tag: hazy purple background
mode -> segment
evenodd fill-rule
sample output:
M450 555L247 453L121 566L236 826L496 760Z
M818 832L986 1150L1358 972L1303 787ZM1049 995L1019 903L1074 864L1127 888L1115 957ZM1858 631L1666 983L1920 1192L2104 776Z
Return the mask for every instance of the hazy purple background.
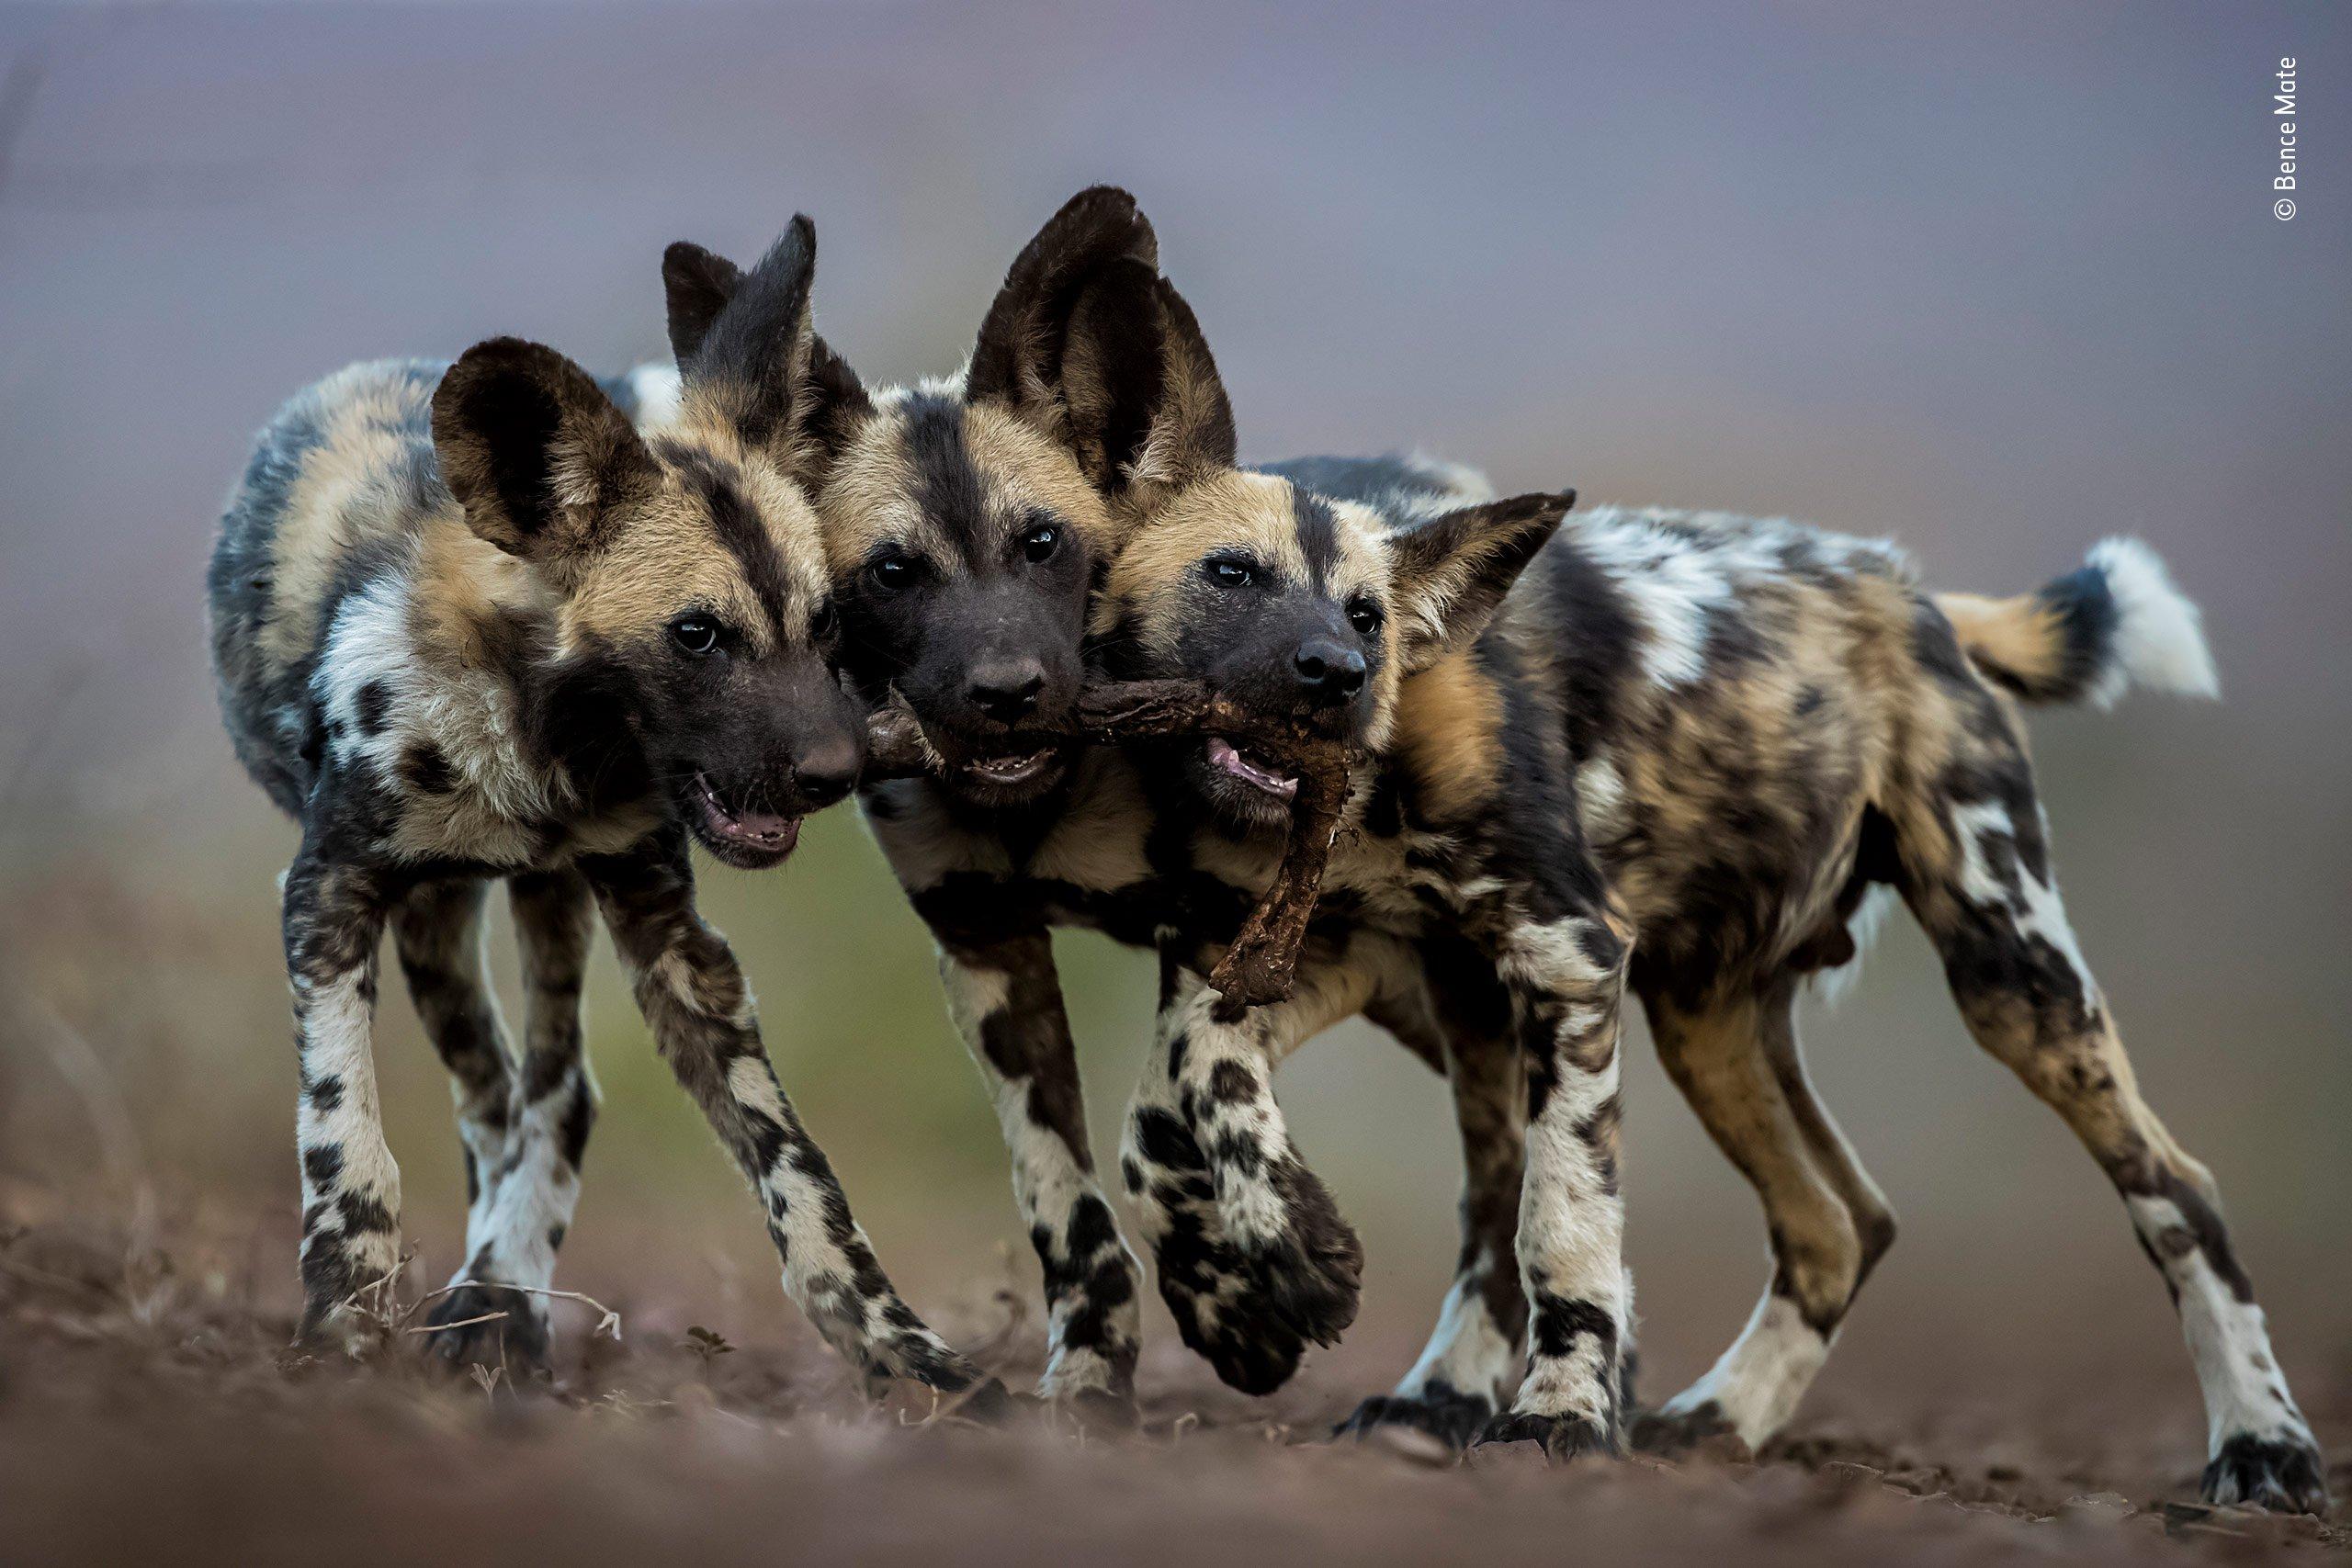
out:
M748 258L798 209L819 222L821 325L871 379L952 367L1016 247L1071 190L1104 179L1136 190L1221 359L1251 455L1426 446L1525 487L1575 483L1587 497L1777 512L1904 540L1939 583L2010 591L2063 570L2109 530L2146 536L2206 608L2228 700L2036 722L2069 897L2157 1106L2221 1174L2291 1372L2324 1377L2352 1345L2352 1054L2347 1048L2352 672L2352 28L2340 6L2223 4L1899 7L1143 7L163 5L0 8L0 1177L74 1185L96 1168L85 1113L34 1041L49 1009L103 1062L174 1201L292 1206L291 1082L271 883L292 836L233 768L210 708L198 582L216 509L253 430L289 391L348 360L522 333L612 368L660 352L659 250L684 235ZM2176 1332L2105 1186L2058 1124L1969 1044L1909 927L1884 939L1856 998L1810 1027L1818 1076L1906 1222L1843 1358L1931 1382L1979 1377L2024 1324L2098 1362L2109 1344ZM923 938L846 816L777 877L711 876L711 907L748 959L782 1066L894 1270L922 1292L986 1270L1014 1225L990 1116L942 1019ZM1283 1080L1303 1141L1368 1235L1372 1324L1425 1316L1447 1266L1455 1157L1433 1079L1359 1036L1308 1050ZM753 1213L663 1074L602 957L593 1039L610 1099L568 1269L591 1290L628 1274L631 1236L658 1233L765 1275ZM1685 1376L1736 1325L1764 1273L1753 1207L1637 1044L1629 1156L1633 1245L1660 1382ZM456 1155L438 1071L396 1002L379 1051L415 1233L445 1261L456 1248ZM1084 937L1063 944L1104 1139L1148 1015L1148 967ZM2272 218L2270 72L2286 52L2305 62L2301 213ZM758 1292L736 1337L802 1332ZM2185 1356L2177 1361L2183 1434L2196 1427Z

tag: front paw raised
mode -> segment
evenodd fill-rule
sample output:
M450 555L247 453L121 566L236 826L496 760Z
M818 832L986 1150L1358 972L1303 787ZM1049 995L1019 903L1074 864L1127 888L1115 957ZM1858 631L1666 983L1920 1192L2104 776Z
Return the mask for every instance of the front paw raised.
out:
M1216 1274L1199 1268L1182 1280L1171 1272L1162 1253L1160 1292L1186 1347L1208 1360L1220 1381L1242 1393L1257 1397L1275 1392L1294 1375L1304 1355L1305 1343L1295 1332L1251 1307L1251 1283L1240 1272Z
M1495 1417L1479 1436L1476 1447L1481 1449L1498 1444L1534 1442L1550 1461L1566 1461L1589 1453L1616 1458L1622 1451L1617 1437L1596 1422L1573 1413L1556 1416L1514 1411Z
M2242 1431L2225 1439L2203 1472L2201 1491L2206 1501L2220 1505L2247 1505L2284 1512L2324 1514L2330 1502L2321 1456L2306 1438L2290 1435L2265 1438Z
M1274 1317L1305 1339L1326 1347L1335 1344L1359 1311L1363 1255L1359 1237L1340 1215L1328 1190L1314 1174L1294 1159L1286 1159L1272 1170L1272 1191L1278 1200L1279 1229L1238 1242L1237 1248L1249 1270L1256 1311Z

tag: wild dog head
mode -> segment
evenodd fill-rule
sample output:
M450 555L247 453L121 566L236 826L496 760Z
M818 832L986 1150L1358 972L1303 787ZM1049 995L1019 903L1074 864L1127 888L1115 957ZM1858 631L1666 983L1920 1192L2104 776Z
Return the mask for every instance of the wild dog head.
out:
M896 686L949 759L951 785L982 806L1011 806L1040 796L1060 778L1066 757L1052 735L1068 723L1080 684L1087 595L1110 549L1111 513L1100 484L1101 454L1132 439L1108 423L1122 401L1108 379L1133 302L1157 275L1153 231L1125 193L1098 187L1072 199L1022 251L985 318L962 381L868 392L845 363L820 344L810 366L812 401L805 435L824 475L817 495L845 626L844 665L869 701ZM688 331L726 288L724 267L688 258L673 271L672 316Z
M789 474L800 412L796 392L812 348L808 319L814 230L800 218L706 325L696 355L684 361L683 413L673 429L641 436L586 372L551 349L509 338L477 344L445 375L433 401L433 437L442 474L476 535L528 565L554 599L554 643L539 709L548 745L586 795L609 799L661 791L712 854L740 867L775 864L795 846L800 816L842 798L864 763L863 716L832 670L839 623L813 507Z
M1108 427L1126 433L1108 482L1124 536L1093 603L1091 638L1100 665L1116 678L1194 677L1256 710L1356 746L1377 750L1388 739L1404 682L1478 637L1522 569L1559 526L1574 493L1537 493L1443 510L1399 523L1358 502L1322 497L1284 479L1236 467L1234 422L1211 355L1189 306L1165 279L1156 278L1129 307L1136 312L1102 374L1115 393ZM1237 829L1285 825L1297 782L1229 738L1186 745L1182 762L1190 783L1217 815Z

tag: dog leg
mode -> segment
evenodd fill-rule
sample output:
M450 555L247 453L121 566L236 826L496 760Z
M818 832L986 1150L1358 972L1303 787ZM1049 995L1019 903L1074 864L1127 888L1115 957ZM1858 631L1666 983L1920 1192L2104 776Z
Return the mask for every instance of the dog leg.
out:
M1989 780L1984 799L1939 795L1896 819L1906 898L1941 955L1951 991L1975 1039L2066 1121L2121 1194L2139 1239L2172 1292L2205 1398L2211 1443L2202 1490L2210 1501L2319 1512L2327 1505L2324 1461L2272 1351L2263 1312L2231 1246L2213 1178L2184 1152L2143 1099L2111 1016L2068 925L2050 862L2047 828L2020 745L2001 746L1978 773Z
M1048 1356L1038 1392L1052 1400L1098 1396L1130 1404L1139 1340L1138 1270L1097 1181L1087 1137L1081 1088L1049 938L1040 929L991 940L940 936L941 972L952 1018L990 1089L1012 1162L1015 1198L1041 1263L1048 1321Z
M374 1344L389 1312L400 1263L400 1176L383 1134L372 1053L372 1019L378 978L378 949L390 899L379 877L368 870L324 859L306 844L286 875L283 902L284 942L292 992L300 1082L298 1125L303 1201L301 1265L305 1298L300 1337L336 1342L355 1353Z
M1649 1010L1661 1061L1714 1141L1755 1189L1765 1211L1775 1272L1742 1335L1702 1379L1636 1424L1636 1440L1644 1449L1668 1450L1727 1430L1753 1450L1786 1425L1817 1374L1862 1279L1892 1236L1892 1220L1804 1080L1793 1027L1794 983L1782 977L1758 993L1732 995L1695 1007L1658 999ZM1853 1197L1867 1191L1875 1207L1858 1213Z
M508 1150L514 1069L504 1029L484 972L481 914L487 883L475 877L430 882L410 891L394 908L390 921L401 966L423 1026L451 1078L468 1190L466 1258L451 1280L510 1279L487 1239L500 1189L510 1173ZM509 1367L514 1373L545 1370L548 1351L545 1306L539 1302L461 1290L435 1298L426 1315L426 1325L442 1329L427 1340L432 1351L452 1360Z
M1338 1429L1338 1436L1367 1437L1384 1428L1433 1443L1449 1454L1468 1447L1510 1396L1521 1369L1527 1307L1517 1269L1515 1249L1524 1156L1524 1076L1510 1032L1507 998L1498 998L1499 1016L1482 1017L1453 1006L1442 1020L1444 1055L1463 1149L1465 1179L1460 1204L1462 1239L1456 1271L1430 1338L1418 1361L1391 1393L1367 1399Z
M1631 938L1621 919L1598 910L1581 914L1571 902L1555 918L1512 919L1500 931L1494 958L1511 996L1528 1086L1527 1156L1517 1240L1521 1276L1529 1304L1530 1367L1510 1409L1489 1425L1481 1442L1535 1440L1554 1459L1622 1451L1623 1354L1632 1328L1632 1298L1623 1261L1623 1205L1619 1191L1619 1028Z
M639 1004L673 1070L757 1191L783 1265L784 1288L829 1343L863 1372L876 1393L892 1377L910 1378L945 1394L978 1389L965 1409L992 1415L1008 1403L1003 1388L935 1336L896 1292L855 1220L829 1162L783 1094L758 1031L752 998L729 948L696 912L685 843L673 831L628 855L596 859L583 863Z

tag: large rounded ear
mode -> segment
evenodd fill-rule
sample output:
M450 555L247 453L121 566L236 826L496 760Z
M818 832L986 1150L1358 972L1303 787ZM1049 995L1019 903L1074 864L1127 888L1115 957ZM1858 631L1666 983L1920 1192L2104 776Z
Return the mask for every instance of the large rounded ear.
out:
M1041 428L1058 436L1059 382L1067 330L1080 296L1105 266L1125 260L1158 275L1157 236L1129 193L1105 185L1080 191L1052 217L1015 258L979 329L967 374L967 393L971 400L1002 399Z
M1236 465L1237 437L1232 410L1210 351L1189 305L1166 278L1142 279L1135 263L1123 263L1080 301L1064 356L1064 397L1074 447L1097 486L1111 493L1171 489Z
M682 241L672 243L664 253L662 266L669 337L676 362L682 367L698 352L713 322L741 284L743 271L729 260L690 242Z
M1009 397L1014 412L1070 449L1089 480L1106 495L1147 498L1155 487L1167 489L1235 464L1237 441L1232 411L1211 353L1188 304L1151 266L1132 257L1119 257L1094 269L1074 298L1060 331L1053 369L1042 394ZM981 395L967 384L967 398Z
M809 303L816 252L813 222L797 214L785 232L731 290L699 333L691 351L679 358L685 405L736 428L747 445L790 451L808 411L800 396L806 384L814 341ZM689 257L686 325L690 335L700 308L711 299L713 274ZM678 338L676 307L673 301L673 347Z
M1071 449L1088 478L1105 493L1180 482L1200 471L1233 464L1235 442L1230 406L1192 310L1159 273L1156 234L1128 192L1099 186L1078 194L1053 217L1016 258L981 327L965 379L967 400L1000 400L1025 422Z
M513 338L497 338L469 348L441 378L432 403L432 434L442 477L478 536L511 554L546 565L559 565L594 547L604 511L658 481L654 461L627 418L587 372L549 347Z
M1554 535L1575 502L1574 491L1526 494L1465 507L1440 514L1391 536L1386 542L1392 569L1394 611L1402 671L1408 675L1428 667L1451 649L1465 646L1486 627L1521 572Z

